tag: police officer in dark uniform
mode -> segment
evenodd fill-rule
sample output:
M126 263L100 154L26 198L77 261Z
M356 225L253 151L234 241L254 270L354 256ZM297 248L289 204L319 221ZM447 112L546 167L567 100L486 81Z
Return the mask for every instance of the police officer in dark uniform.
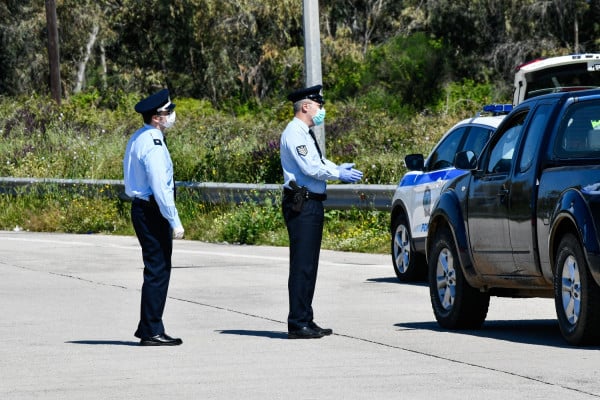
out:
M289 296L288 339L310 339L332 334L332 329L322 328L313 321L312 302L315 288L324 220L323 202L326 198L326 180L337 180L350 183L358 182L362 177L362 172L353 168L354 164L348 163L337 165L323 157L311 128L323 123L325 116L324 101L322 95L322 85L297 90L287 97L293 104L294 116L281 135L280 152L284 177L282 209L288 232L290 245L290 258L288 288Z
M173 170L173 166L163 132L174 124L176 116L174 109L175 105L170 100L168 89L163 89L136 104L135 111L143 116L144 125L132 135L128 142L123 160L125 192L132 199L131 219L142 250L144 266L144 281L142 286L140 320L134 336L141 338L140 345L147 346L181 345L183 340L171 337L165 333L162 317L166 301L171 269L172 239L183 239L184 231L175 204Z

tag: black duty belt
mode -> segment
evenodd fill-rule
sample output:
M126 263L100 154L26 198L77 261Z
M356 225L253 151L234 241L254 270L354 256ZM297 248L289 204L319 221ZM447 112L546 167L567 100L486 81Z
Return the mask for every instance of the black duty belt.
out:
M307 190L306 195L306 199L310 199L320 201L324 201L328 198L326 194L309 192ZM293 196L295 192L294 190L288 188L284 188L284 195L287 196Z
M133 198L132 201L134 204L146 206L150 205L156 207L158 207L153 195L149 195L149 200L145 200L141 198L136 198L138 197Z

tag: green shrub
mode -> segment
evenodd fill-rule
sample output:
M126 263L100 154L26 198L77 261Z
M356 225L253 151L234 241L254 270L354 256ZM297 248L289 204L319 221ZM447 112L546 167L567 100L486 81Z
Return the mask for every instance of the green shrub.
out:
M416 33L410 36L397 36L383 44L373 48L367 53L365 71L362 90L363 100L372 108L386 109L394 114L408 116L423 109L438 97L445 80L445 50L440 41L431 39L425 33Z
M120 199L106 197L100 192L96 194L69 191L57 187L53 188L46 188L43 192L34 188L27 191L21 189L17 195L5 194L0 194L0 230L21 230L49 232L86 233L101 233L132 234L129 219L129 210Z
M390 244L389 225L389 213L380 211L368 210L354 210L327 210L325 214L326 221L324 230L323 247L329 249L343 251L365 252L376 253L388 253Z
M230 243L247 244L257 244L261 241L261 237L266 233L281 229L283 225L283 221L280 207L269 202L261 206L254 203L248 202L239 205L228 212L224 213L215 221L220 228L219 240Z

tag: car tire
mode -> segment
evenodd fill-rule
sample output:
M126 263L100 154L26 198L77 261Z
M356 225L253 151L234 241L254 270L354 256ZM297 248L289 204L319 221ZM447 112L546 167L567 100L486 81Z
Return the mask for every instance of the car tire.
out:
M409 226L404 215L397 215L392 222L391 233L391 252L394 270L397 277L401 282L412 282L425 280L427 273L427 265L424 255L415 251Z
M476 329L481 327L487 315L490 298L489 294L481 292L469 285L464 276L459 261L453 237L448 229L443 229L435 235L432 245L431 257L429 259L429 280L430 296L435 318L440 326L447 329Z
M556 311L561 332L566 341L573 345L593 345L600 344L600 302L600 288L591 275L579 241L573 234L567 234L562 238L557 253L554 280L554 294Z

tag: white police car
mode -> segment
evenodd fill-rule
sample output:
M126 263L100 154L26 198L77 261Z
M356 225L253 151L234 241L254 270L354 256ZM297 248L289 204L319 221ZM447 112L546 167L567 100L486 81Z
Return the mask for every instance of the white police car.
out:
M482 109L490 115L462 120L447 131L426 159L420 154L410 154L405 157L406 167L410 170L403 177L399 183L392 200L391 219L391 251L394 269L399 281L406 282L424 279L427 271L427 264L425 258L425 244L431 208L439 196L442 186L449 180L466 172L453 167L455 153L468 149L478 154L508 112L512 109L512 105L489 105Z

